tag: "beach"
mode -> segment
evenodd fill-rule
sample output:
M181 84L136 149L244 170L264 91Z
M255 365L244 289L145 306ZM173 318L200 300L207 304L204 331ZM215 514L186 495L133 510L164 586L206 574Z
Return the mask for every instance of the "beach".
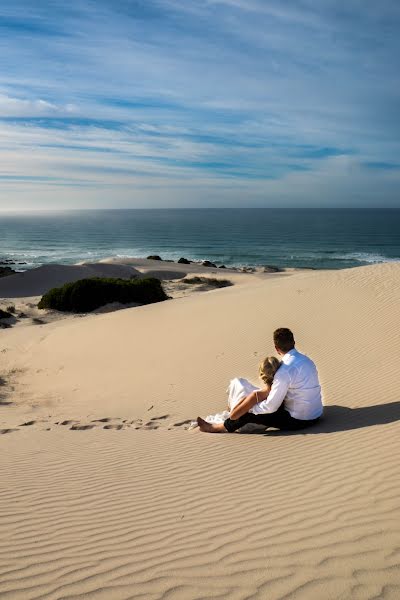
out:
M399 337L400 261L338 270L287 270L279 273L245 272L165 262L115 258L87 265L50 265L0 279L1 309L12 303L29 316L0 331L0 528L0 598L13 600L103 598L108 600L147 599L288 599L361 600L379 598L398 600L400 592L400 467ZM226 388L231 378L241 375L256 383L260 359L275 352L271 335L277 327L289 327L294 333L298 350L310 356L317 365L325 404L324 418L311 429L294 433L269 430L260 434L205 434L189 426L195 418L226 409ZM45 289L83 276L157 276L164 282L170 301L85 315L57 315L35 308ZM180 280L192 275L230 280L233 285L216 290L209 286L188 289Z

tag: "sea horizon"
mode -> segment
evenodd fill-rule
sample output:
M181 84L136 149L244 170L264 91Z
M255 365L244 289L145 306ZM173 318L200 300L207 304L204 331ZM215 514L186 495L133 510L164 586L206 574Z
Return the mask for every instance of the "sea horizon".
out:
M395 212L400 211L400 207L390 206L385 206L381 207L375 206L323 206L319 207L311 206L286 206L282 207L274 206L269 207L261 206L207 206L207 208L196 206L197 207L190 206L188 207L113 207L47 208L24 208L16 209L0 208L0 214L23 215L40 213L87 212L136 211L178 211L232 211L249 211L253 210L266 211L280 211L284 212L297 211L361 211L391 211Z
M0 212L0 264L15 262L17 270L24 270L47 264L73 264L84 261L93 262L110 257L130 258L145 258L150 255L159 255L166 260L178 260L181 256L194 261L209 260L219 265L241 267L269 265L284 268L337 269L400 260L400 208L327 208L298 207L294 208L196 208L130 208L74 209Z

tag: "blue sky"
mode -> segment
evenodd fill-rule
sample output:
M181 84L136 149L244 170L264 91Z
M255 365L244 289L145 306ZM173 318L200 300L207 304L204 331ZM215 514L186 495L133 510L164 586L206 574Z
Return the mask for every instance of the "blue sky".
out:
M0 10L0 209L105 207L306 206L400 206L400 80L398 72L400 5L397 1L343 0L76 0L2 0Z

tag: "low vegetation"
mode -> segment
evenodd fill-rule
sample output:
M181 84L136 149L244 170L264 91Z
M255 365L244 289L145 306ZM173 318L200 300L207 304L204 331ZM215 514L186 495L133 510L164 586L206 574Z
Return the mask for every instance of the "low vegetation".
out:
M8 319L12 317L13 316L10 312L0 309L0 319Z
M66 284L61 287L50 289L41 299L38 305L39 309L52 309L65 312L80 313L90 312L100 307L113 302L118 302L122 304L136 303L141 304L148 304L163 301L168 299L158 279L154 278L133 279L129 280L112 278L89 278Z
M206 285L210 287L216 288L220 288L230 286L234 284L230 281L225 279L220 279L209 277L204 277L195 276L182 279L182 283L191 285L200 284Z

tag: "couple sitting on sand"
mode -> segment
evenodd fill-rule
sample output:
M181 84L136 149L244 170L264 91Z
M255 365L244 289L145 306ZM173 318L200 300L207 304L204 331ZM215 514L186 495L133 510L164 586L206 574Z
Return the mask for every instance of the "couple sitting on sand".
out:
M231 381L228 389L228 396L229 412L209 416L204 419L198 416L197 423L201 431L212 433L234 432L248 424L255 424L265 428L272 427L284 430L299 430L310 426L318 421L323 412L320 387L317 370L312 360L296 350L293 333L288 328L281 328L274 331L273 338L276 351L282 358L282 363L275 356L267 357L260 365L260 378L265 383L265 387L259 388L242 378L236 378Z

